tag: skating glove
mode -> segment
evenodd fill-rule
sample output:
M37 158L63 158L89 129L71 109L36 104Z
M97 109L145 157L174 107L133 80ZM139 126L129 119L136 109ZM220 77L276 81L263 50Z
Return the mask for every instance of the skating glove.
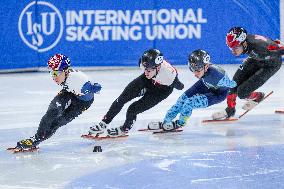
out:
M98 93L102 88L100 84L96 83L94 83L92 87L92 92L94 93Z
M176 75L176 77L172 85L172 86L178 90L182 90L184 88L184 84L180 81L178 77Z
M276 45L268 45L267 50L271 51L269 52L277 53L279 55L284 55L284 48L283 44L280 40L276 40L274 41L278 44Z
M84 94L94 93L98 93L101 89L102 88L100 84L96 83L92 84L89 80L89 82L86 82L82 88L81 90L81 94L85 95Z

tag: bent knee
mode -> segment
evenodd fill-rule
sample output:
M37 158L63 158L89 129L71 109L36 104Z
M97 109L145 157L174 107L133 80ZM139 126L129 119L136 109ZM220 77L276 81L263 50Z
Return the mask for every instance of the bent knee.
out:
M237 95L240 99L246 99L249 95L251 92L246 90L239 90L238 88Z
M136 115L140 113L144 111L139 111L137 107L138 106L136 106L133 104L129 106L127 110L127 114L126 112L127 117L131 117L132 118L138 116Z

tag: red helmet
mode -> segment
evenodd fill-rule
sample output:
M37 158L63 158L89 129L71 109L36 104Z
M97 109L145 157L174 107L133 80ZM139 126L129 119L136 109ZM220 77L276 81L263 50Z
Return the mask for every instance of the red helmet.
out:
M247 32L244 28L240 27L234 27L230 29L226 36L226 43L229 48L235 48L235 47L240 45L241 44L245 41L247 36Z

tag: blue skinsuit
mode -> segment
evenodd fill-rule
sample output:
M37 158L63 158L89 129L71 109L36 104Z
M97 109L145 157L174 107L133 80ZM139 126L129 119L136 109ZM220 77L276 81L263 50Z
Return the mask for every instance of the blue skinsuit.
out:
M180 96L177 101L168 111L164 119L164 123L169 123L180 113L178 124L184 126L192 113L192 110L196 108L205 108L212 105L219 103L225 100L230 88L236 87L236 81L230 80L223 69L217 66L213 65L209 65L209 67L207 71L201 79L199 80L191 87Z

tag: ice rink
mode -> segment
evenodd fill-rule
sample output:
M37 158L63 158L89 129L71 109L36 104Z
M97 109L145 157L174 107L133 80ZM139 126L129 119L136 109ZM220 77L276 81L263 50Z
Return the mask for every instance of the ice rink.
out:
M84 73L103 86L101 93L95 96L95 101L92 107L75 120L66 126L60 128L54 136L40 144L40 151L33 153L12 154L5 149L14 146L17 141L34 135L41 118L44 114L50 102L60 89L52 80L47 72L0 74L0 124L0 189L7 189L105 189L183 189L187 188L208 189L218 188L223 189L259 189L284 188L284 115L274 114L275 109L284 109L283 87L284 83L284 67L263 86L259 90L267 93L273 90L273 94L241 119L233 123L211 124L201 124L202 119L208 119L213 112L226 108L226 102L204 109L194 110L188 125L183 132L154 135L148 132L138 132L137 129L146 127L149 122L163 119L166 112L184 91L176 91L167 99L152 109L140 114L128 138L99 141L92 141L80 138L81 134L86 133L91 124L99 121L107 111L111 104L122 91L126 85L141 73L140 69L121 70L89 71ZM185 89L189 88L197 80L185 66L179 69L179 76L185 85ZM123 123L129 102L113 121L110 126L117 126ZM237 65L222 66L231 78L237 69ZM241 114L244 101L237 99L237 115ZM102 146L103 152L93 153L94 146Z

